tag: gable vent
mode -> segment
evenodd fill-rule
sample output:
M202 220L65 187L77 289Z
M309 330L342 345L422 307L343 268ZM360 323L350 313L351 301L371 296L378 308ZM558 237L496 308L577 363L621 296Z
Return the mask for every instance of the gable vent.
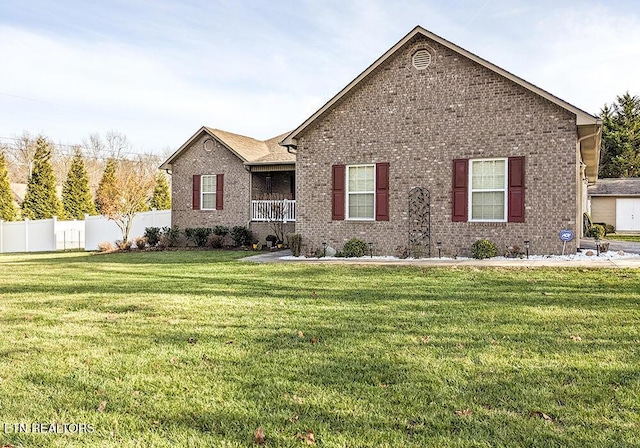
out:
M431 63L431 54L426 50L419 50L413 55L412 62L414 67L418 70L422 70L427 68Z

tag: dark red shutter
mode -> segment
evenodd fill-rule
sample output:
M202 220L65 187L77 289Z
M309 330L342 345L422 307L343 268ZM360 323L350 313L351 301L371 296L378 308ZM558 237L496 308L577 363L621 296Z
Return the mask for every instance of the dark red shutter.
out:
M332 220L345 220L345 165L334 165L332 168Z
M468 213L468 159L455 159L453 162L453 177L452 200L452 221L457 222L466 222Z
M389 163L376 163L376 194L375 198L376 208L376 221L389 221Z
M193 210L200 210L201 208L200 200L201 198L200 192L201 186L201 175L193 175L193 189L192 187L193 195Z
M216 210L222 210L223 208L223 199L224 199L223 195L224 189L224 175L219 173L216 177Z
M525 218L525 157L521 156L522 157L510 157L508 160L508 222L524 222Z

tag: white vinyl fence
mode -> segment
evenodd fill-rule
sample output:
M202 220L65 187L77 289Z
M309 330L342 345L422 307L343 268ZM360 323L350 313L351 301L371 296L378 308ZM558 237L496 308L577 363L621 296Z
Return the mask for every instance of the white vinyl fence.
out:
M101 216L87 216L85 219L85 250L89 251L94 250L98 250L98 244L104 242L114 242L122 239L122 232L115 222L108 220ZM171 225L171 210L153 210L149 212L139 213L135 215L130 233L129 239L133 240L144 235L144 231L146 227L163 227Z
M0 253L21 252L34 252L77 249L83 249L89 251L98 249L98 244L107 241L112 243L122 238L122 234L116 223L101 216L87 216L85 220L59 221L55 218L43 220L27 220L15 222L5 222L0 219ZM171 225L171 210L165 210L159 211L153 210L148 212L138 213L134 218L130 236L132 240L143 235L145 227L163 227Z

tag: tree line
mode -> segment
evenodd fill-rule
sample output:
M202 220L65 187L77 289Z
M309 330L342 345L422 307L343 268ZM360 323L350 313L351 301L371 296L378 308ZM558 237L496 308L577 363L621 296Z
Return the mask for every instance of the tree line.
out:
M84 219L85 215L103 215L117 223L123 233L123 238L127 240L132 219L135 213L152 209L171 209L169 182L165 173L156 169L161 161L159 156L150 154L132 154L126 136L115 132L109 132L104 139L97 134L93 134L80 145L71 147L66 152L61 144L57 146L43 136L32 137L26 132L12 143L0 145L0 219L6 221L25 219L47 219L55 216L61 219ZM10 182L20 182L21 178L27 183L26 193L21 203L16 206ZM62 167L66 168L66 179L62 184L62 194L60 199L57 192L58 180Z

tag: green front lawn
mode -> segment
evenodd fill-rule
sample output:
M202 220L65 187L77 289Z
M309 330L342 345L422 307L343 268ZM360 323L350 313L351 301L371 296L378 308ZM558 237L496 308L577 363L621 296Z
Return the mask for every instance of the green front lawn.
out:
M253 447L257 428L263 428L266 446L383 447L542 447L639 446L640 437L640 270L430 268L293 264L260 265L236 261L244 252L199 252L195 251L92 255L81 253L0 256L0 424L0 445L56 447ZM43 424L91 425L68 434L42 433ZM17 423L27 424L27 432L22 432Z

